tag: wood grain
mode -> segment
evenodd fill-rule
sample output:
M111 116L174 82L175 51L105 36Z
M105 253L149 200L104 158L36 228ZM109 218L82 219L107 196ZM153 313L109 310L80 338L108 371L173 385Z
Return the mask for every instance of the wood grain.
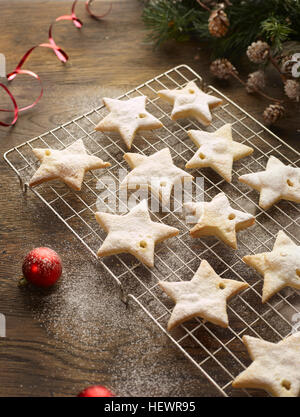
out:
M119 395L206 395L213 396L219 394L200 373L133 304L127 311L120 301L111 279L75 239L33 195L22 195L15 176L2 160L0 164L1 183L0 202L1 211L0 228L0 311L7 318L7 338L0 338L0 396L49 396L74 395L86 385L100 383L108 386ZM103 95L115 96L176 65L186 63L201 74L207 82L212 82L208 70L210 56L205 46L191 42L180 45L170 43L155 51L143 42L145 34L141 18L141 4L135 0L113 1L113 10L101 23L86 16L82 0L77 7L77 14L85 23L81 31L74 28L71 22L59 22L54 29L55 40L70 56L70 62L63 66L50 50L42 49L35 51L25 67L39 73L46 93L38 106L22 114L16 126L10 129L0 128L0 148L1 154L13 146L19 144L87 111L99 104ZM87 275L99 293L99 316L96 321L99 332L95 345L90 345L71 334L61 338L38 314L43 308L44 294L17 287L22 259L29 250L37 246L51 246L63 257L65 271L79 278ZM1 26L0 51L6 54L8 71L12 70L25 51L33 45L46 41L48 24L56 17L69 12L71 1L12 0L0 2L0 16ZM237 83L216 83L222 91L255 116L259 117L266 103L256 97L247 95ZM284 140L299 148L299 129L296 104L290 108L289 115L275 130ZM14 82L13 90L24 104L27 99L25 91L29 91L34 98L38 91L33 83L20 78ZM274 75L270 91L274 90L279 81ZM103 0L102 11L110 3ZM108 311L103 300L111 305ZM200 60L193 59L198 51Z

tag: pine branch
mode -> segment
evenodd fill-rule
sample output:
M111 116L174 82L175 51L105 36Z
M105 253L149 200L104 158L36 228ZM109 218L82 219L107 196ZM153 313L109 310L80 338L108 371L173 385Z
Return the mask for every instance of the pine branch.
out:
M291 34L296 34L295 30L291 28L289 21L282 22L274 16L272 16L267 19L261 23L262 32L261 32L269 43L273 44L275 51L280 51L284 42L288 40Z
M158 45L167 40L172 39L179 41L183 41L191 38L208 39L212 44L215 57L222 56L233 58L241 55L252 42L258 39L265 40L272 45L273 53L279 53L286 41L300 41L300 0L231 0L231 6L226 7L226 12L229 18L230 26L228 33L224 38L215 38L208 32L208 18L211 13L201 6L197 0L153 0L147 2L142 16L149 33L148 40Z
M188 40L195 31L195 25L202 23L207 22L208 14L206 11L206 18L201 21L202 13L192 7L187 7L187 3L196 4L195 1L181 2L175 4L171 1L167 0L160 0L158 1L150 2L148 6L144 9L142 17L146 27L150 32L147 38L147 40L158 46L162 43L170 39L178 41L183 41ZM197 29L202 31L204 27Z

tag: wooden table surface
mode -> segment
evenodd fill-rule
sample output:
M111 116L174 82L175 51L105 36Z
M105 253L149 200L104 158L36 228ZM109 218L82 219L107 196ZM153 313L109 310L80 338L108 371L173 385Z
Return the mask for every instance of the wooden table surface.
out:
M119 299L115 286L100 264L95 262L87 251L42 203L30 193L26 196L22 195L15 175L2 160L0 164L1 176L0 211L1 256L0 273L0 313L5 315L7 322L7 338L0 338L0 396L49 396L74 395L87 385L98 383L108 386L120 396L150 396L159 395L182 396L218 395L217 391L184 357L146 316L133 305L126 309ZM14 128L0 128L0 153L98 106L103 95L115 96L179 64L186 63L201 74L207 82L213 81L227 95L259 119L266 102L249 95L236 83L217 83L211 79L208 69L210 57L204 46L193 42L177 45L172 42L156 51L143 43L145 34L141 16L142 7L137 0L113 1L113 11L101 22L92 19L85 13L83 0L77 6L77 14L85 23L80 32L69 22L59 22L54 29L55 40L70 55L70 61L65 65L60 64L51 51L41 48L33 53L25 67L39 73L44 85L44 96L38 106L23 113ZM1 26L0 51L7 57L7 71L11 71L25 51L35 44L46 41L48 24L55 18L69 12L71 1L21 0L0 0L0 18ZM60 285L50 294L17 287L23 257L31 248L39 246L50 246L62 256L65 271ZM299 118L296 114L297 106L291 105L288 116L273 130L286 141L299 149ZM29 93L34 97L38 90L21 77L14 82L13 89L20 102L25 104ZM279 81L274 75L268 92L274 92ZM95 305L95 296L99 299L95 312L86 307L90 298L92 309ZM102 9L95 2L95 9L104 10L109 3L104 0ZM82 297L82 304L75 298L79 293ZM199 60L193 59L198 52Z

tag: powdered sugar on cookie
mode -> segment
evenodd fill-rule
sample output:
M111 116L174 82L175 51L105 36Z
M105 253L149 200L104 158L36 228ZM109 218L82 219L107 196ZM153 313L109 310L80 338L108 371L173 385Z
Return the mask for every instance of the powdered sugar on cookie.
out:
M31 179L29 183L30 186L34 186L44 182L56 179L59 179L75 190L80 190L83 180L85 172L91 170L102 168L109 167L110 163L106 162L95 156L87 154L83 141L80 139L75 142L64 150L61 150L34 148L33 151L36 157L40 160L41 164L40 166Z
M249 336L243 336L243 341L246 346L253 363L234 380L232 385L236 388L254 388L263 389L275 396L280 397L297 397L300 393L300 331L277 343L272 343L256 338Z
M254 189L260 192L260 196L259 203L260 207L266 210L270 208L275 203L282 199L300 203L300 168L296 168L284 165L280 160L273 156L271 156L269 160L265 171L243 175L238 180L248 185Z
M223 100L205 93L193 82L189 82L183 89L161 90L156 93L164 100L174 105L171 115L172 120L176 120L180 118L195 117L199 122L205 126L208 126L212 120L211 110L221 105Z
M231 182L232 176L232 170L233 162L249 155L254 152L252 148L243 144L233 141L232 134L232 128L230 124L226 124L219 129L212 133L199 130L192 130L188 131L188 135L198 148L198 149L194 156L187 162L186 167L190 169L195 168L200 168L209 167L213 169L228 182Z
M108 213L99 212L95 213L97 221L108 234L98 252L99 257L122 253L130 253L146 265L150 267L154 267L154 249L156 243L177 235L180 231L173 227L160 223L153 222L149 216L147 201L143 200L126 215L116 215Z
M172 160L169 148L165 148L149 156L147 156L135 153L125 153L124 158L132 169L132 170L124 179L121 184L121 187L128 187L132 188L135 186L148 187L153 192L155 196L159 198L163 204L168 204L174 184L180 183L185 179L192 182L193 177L183 170L175 166Z
M103 98L104 103L110 112L104 119L99 122L95 128L95 130L106 132L107 131L114 131L119 132L129 150L131 146L136 133L141 130L151 130L161 128L163 125L157 118L152 115L145 109L147 97L145 96L140 96L125 101L116 99L107 98Z
M187 216L193 216L196 223L197 223L190 231L190 235L194 238L199 238L205 236L217 236L225 243L235 249L237 249L236 232L251 226L255 221L255 217L248 213L237 210L231 207L228 199L225 194L222 192L217 195L209 202L192 203L192 202L183 204Z
M168 323L168 331L193 317L200 317L206 320L223 327L228 327L228 317L226 309L226 303L228 299L236 294L240 291L248 287L247 283L237 281L228 279L224 279L217 275L207 261L203 260L191 281L170 282L166 281L159 281L160 288L169 295L176 304L173 310Z
M263 304L276 293L282 289L288 286L298 289L300 289L300 246L298 246L288 237L284 231L280 231L278 234L272 251L254 255L248 255L243 257L243 261L248 265L251 266L264 276L264 282L262 300Z

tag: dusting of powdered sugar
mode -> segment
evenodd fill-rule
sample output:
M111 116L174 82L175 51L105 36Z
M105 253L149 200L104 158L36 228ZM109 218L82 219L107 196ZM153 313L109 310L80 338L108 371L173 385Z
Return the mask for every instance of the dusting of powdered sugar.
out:
M47 291L32 289L30 293L31 303L35 317L45 325L48 332L58 339L70 339L75 343L82 343L86 345L91 345L99 343L103 336L99 330L103 327L103 323L108 316L117 318L116 322L120 324L121 310L125 308L123 304L119 306L120 313L119 314L114 311L114 306L119 303L117 295L117 289L109 276L103 276L103 271L99 271L97 267L97 262L90 258L85 262L73 260L71 262L64 260L63 274L57 285L52 290Z
M73 242L65 246L64 253L60 253L63 263L63 273L61 278L52 290L40 290L32 288L22 289L35 318L47 331L50 343L55 343L57 353L64 349L68 354L67 359L72 361L72 365L63 369L63 378L78 379L78 366L81 375L86 366L86 384L101 383L109 387L119 396L163 396L200 395L205 391L210 396L211 386L194 366L174 347L172 343L133 301L126 307L120 299L118 288L111 277L101 265L101 261L95 260L79 245ZM195 383L183 386L177 382L185 379ZM78 388L68 387L69 392L76 394ZM73 254L76 248L78 256L70 256L70 250ZM103 365L108 369L103 377ZM100 370L96 369L99 360L101 363Z

